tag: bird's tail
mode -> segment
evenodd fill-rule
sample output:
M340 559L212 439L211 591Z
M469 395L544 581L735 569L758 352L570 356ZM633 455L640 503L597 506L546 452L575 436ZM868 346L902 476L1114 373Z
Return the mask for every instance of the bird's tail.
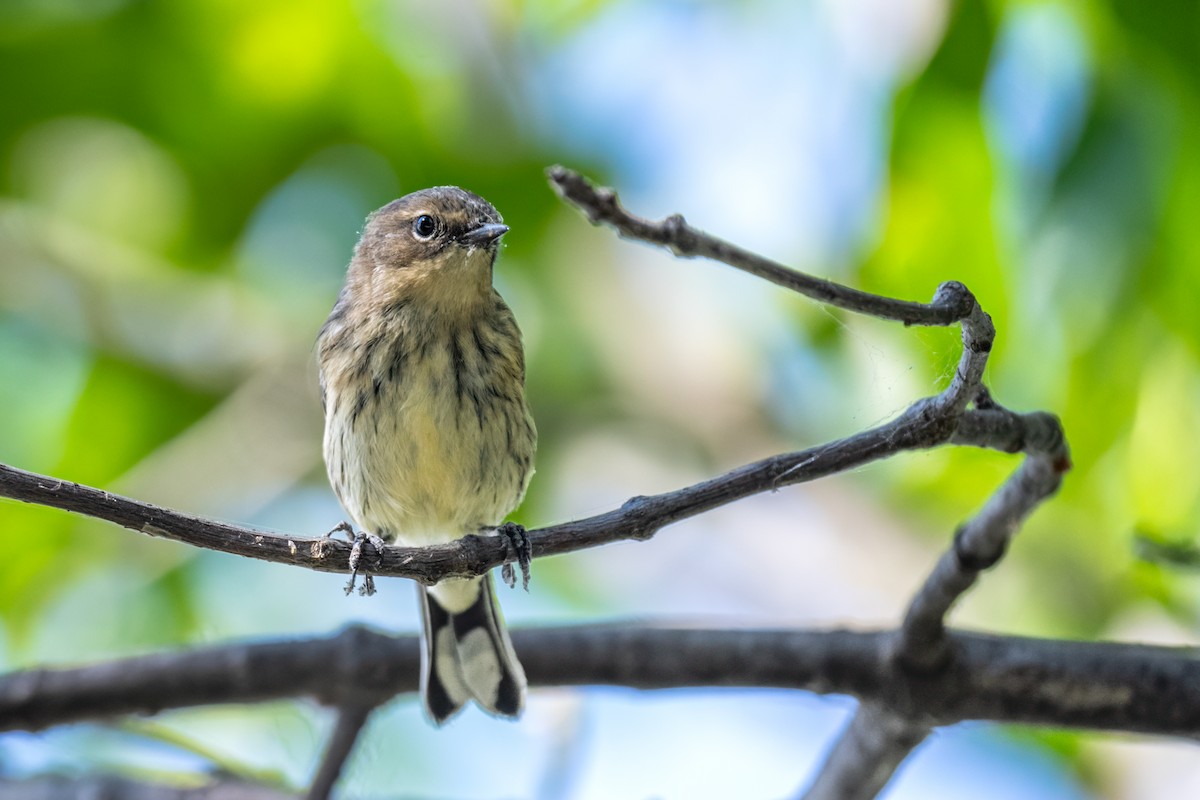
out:
M523 708L526 686L524 671L516 656L495 599L491 575L468 581L450 581L431 587L420 586L425 630L421 683L425 706L434 723L441 724L453 715L470 699L475 699L485 710L500 716L517 717Z

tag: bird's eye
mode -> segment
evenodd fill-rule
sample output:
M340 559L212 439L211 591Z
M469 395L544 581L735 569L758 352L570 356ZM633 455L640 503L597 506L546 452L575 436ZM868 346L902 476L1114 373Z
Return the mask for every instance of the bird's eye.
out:
M413 230L416 237L420 239L426 240L432 237L437 230L437 226L433 217L429 215L420 215L415 220L413 224Z

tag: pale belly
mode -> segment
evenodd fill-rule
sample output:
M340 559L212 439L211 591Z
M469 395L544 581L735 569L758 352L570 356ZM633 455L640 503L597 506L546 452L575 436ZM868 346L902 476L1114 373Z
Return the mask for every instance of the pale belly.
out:
M423 370L407 369L403 380L361 393L338 395L336 386L327 398L325 454L331 481L344 507L360 528L402 544L421 545L449 541L500 523L521 502L532 468L534 435L521 390L510 393L487 391L492 377L485 371L471 371L467 384L455 379L447 358L431 357Z

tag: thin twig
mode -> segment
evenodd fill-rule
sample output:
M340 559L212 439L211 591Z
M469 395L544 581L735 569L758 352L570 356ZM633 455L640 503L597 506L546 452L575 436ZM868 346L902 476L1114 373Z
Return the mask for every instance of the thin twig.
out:
M1017 415L997 405L988 396L982 407L962 413L952 441L989 446L1013 452L1026 451L1026 460L976 516L958 530L951 545L913 599L889 655L895 667L906 672L934 677L955 666L954 659L960 656L945 629L945 618L958 598L969 589L981 572L999 562L1020 524L1037 505L1056 491L1071 463L1060 425L1054 416L1042 413ZM803 800L867 800L877 795L907 756L919 745L932 728L920 715L896 713L896 698L884 698L877 702L860 704L848 727L835 743ZM959 391L979 398L967 378Z
M810 481L855 468L908 450L932 448L958 436L961 443L989 446L1010 441L1015 423L1009 416L973 418L969 432L959 433L955 409L938 398L920 400L893 421L843 439L805 450L773 456L736 468L721 476L663 494L634 497L618 508L595 516L528 531L532 551L539 557L562 554L627 539L646 540L667 525L752 495ZM198 517L86 486L0 464L0 496L102 519L145 534L211 550L334 573L348 573L353 545L327 537L309 538L269 532ZM424 547L389 546L381 550L371 572L377 577L407 577L428 584L450 577L476 576L515 558L504 537L469 536L451 543Z
M1005 553L1010 540L1026 516L1043 500L1057 490L1063 474L1056 466L1060 459L1043 455L1031 455L994 495L977 515L959 529L950 548L944 552L934 569L912 600L902 626L896 654L911 667L930 668L949 656L944 636L944 620L953 605L973 584L981 572L995 565Z
M623 237L663 246L679 257L703 257L721 262L831 306L911 325L948 326L963 319L971 313L975 301L965 296L956 296L953 302L935 301L929 304L894 299L865 292L797 271L687 225L683 216L676 214L656 222L635 216L622 207L614 189L595 186L577 172L561 166L553 166L546 171L552 186L564 200L582 210L592 223L610 225Z
M328 800L371 713L375 706L370 704L352 703L339 708L335 728L331 736L320 766L306 796L306 800Z
M862 704L833 747L811 785L802 795L803 800L870 800L887 784L896 769L929 733L929 728L898 715L877 704Z
M991 498L981 511L955 534L952 547L946 551L911 602L903 624L896 635L890 658L895 667L913 675L937 676L962 658L945 627L945 618L958 598L969 589L982 571L997 564L1023 519L1043 500L1057 490L1069 460L1057 421L1048 415L1030 415L1025 418L1036 432L1026 431L1011 442L1014 447L1032 451L1014 474ZM861 703L847 728L836 742L803 800L867 800L877 795L907 756L928 734L932 727L918 715L896 713L896 698L883 698L879 703ZM994 408L978 412L965 427L964 437L976 436L975 423L1005 412ZM1008 416L1014 422L1019 415Z

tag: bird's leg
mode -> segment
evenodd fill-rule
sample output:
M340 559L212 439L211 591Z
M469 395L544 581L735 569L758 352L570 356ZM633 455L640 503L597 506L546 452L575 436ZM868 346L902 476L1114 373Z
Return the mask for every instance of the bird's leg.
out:
M523 589L528 591L532 553L531 545L525 529L522 525L511 522L505 522L495 529L497 533L505 537L508 547L512 552L521 571ZM510 588L515 588L516 582L516 577L512 562L508 562L501 567L501 577Z
M360 596L372 596L375 592L375 584L373 575L367 566L361 566L364 545L369 545L373 552L373 562L378 566L382 561L383 550L386 546L386 542L379 536L361 531L356 533L349 529L353 536L353 543L349 559L350 573L350 578L344 589L345 593L349 595L355 587L360 568L363 574L363 583L359 590Z

